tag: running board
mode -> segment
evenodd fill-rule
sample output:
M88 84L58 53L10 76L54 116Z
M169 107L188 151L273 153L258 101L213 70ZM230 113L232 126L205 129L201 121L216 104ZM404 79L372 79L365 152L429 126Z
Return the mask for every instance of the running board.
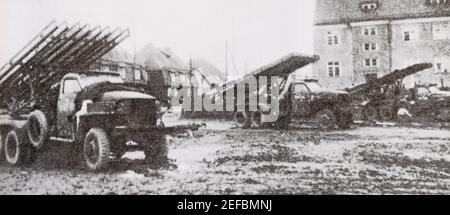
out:
M76 141L73 139L62 138L56 137L50 137L50 140L53 141L68 143L72 143Z

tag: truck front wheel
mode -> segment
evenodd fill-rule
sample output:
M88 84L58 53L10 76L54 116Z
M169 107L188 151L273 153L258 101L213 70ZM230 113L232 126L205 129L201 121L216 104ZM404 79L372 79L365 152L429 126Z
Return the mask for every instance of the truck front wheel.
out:
M107 133L103 129L97 128L92 128L86 135L84 142L83 151L83 156L86 167L91 171L96 171L103 170L109 164L110 156L110 142Z
M370 106L364 109L364 118L369 121L371 122L375 122L379 120L378 113L378 108L373 106Z
M339 128L342 129L349 129L353 123L353 117L352 113L345 112L341 114L337 123Z
M33 150L26 140L25 135L18 134L15 130L11 130L7 135L4 144L4 151L6 160L10 165L15 166L30 165L35 159L35 155Z
M334 112L329 109L325 109L320 111L316 114L316 121L318 126L320 130L325 130L323 131L331 130L335 129L337 120L335 115Z
M239 111L234 113L234 119L236 126L242 129L246 129L250 127L251 125L251 120L250 113L246 111L240 112L242 111Z
M280 130L284 130L288 129L291 122L291 117L289 116L280 116L278 120L275 123L275 128Z
M252 112L251 115L251 127L255 129L260 129L264 127L264 124L262 122L262 113L258 111L254 112Z

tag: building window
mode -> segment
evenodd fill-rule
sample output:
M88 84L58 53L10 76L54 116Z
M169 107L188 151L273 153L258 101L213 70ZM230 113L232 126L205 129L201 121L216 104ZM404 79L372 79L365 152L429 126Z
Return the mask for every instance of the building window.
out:
M410 41L411 40L411 36L409 31L405 31L404 34L404 38L403 36L404 40L405 41Z
M341 75L341 73L340 62L328 62L327 70L328 72L328 76L331 77L340 77Z
M441 40L450 39L450 31L449 24L447 23L434 23L433 26L433 39L436 40Z
M426 0L426 5L429 6L448 6L450 5L450 1L446 0Z
M378 67L379 65L378 59L374 58L372 59L365 59L364 62L365 67Z
M135 69L134 71L135 75L135 80L142 80L142 75L140 70L139 69Z
M336 33L328 32L327 37L327 44L331 46L334 45L339 45L339 37Z
M363 46L363 50L366 51L377 51L378 49L378 45L375 43L364 43Z
M125 80L126 78L126 72L125 68L121 67L119 69L119 73L121 77L121 78Z
M377 35L377 28L375 27L366 27L368 28L364 28L363 31L363 35L366 36L373 36Z
M403 41L407 42L414 41L418 40L419 39L418 34L418 30L415 28L408 28L403 30Z
M379 7L380 5L378 1L368 1L364 2L361 2L360 4L360 8L362 12L371 12L376 11Z

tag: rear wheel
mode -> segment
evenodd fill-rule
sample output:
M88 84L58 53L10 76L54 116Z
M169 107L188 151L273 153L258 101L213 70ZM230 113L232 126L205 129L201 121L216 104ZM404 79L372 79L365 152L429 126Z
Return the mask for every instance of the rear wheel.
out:
M380 116L381 120L385 121L389 121L393 120L394 116L393 112L393 108L389 106L384 106L380 108Z
M4 139L5 139L1 130L0 131L0 162L2 162L3 161L5 157L4 156Z
M291 120L290 116L280 116L276 122L275 123L275 128L277 129L281 129L285 130L288 129L290 124Z
M46 117L43 112L39 110L34 110L36 111L32 112L28 118L27 123L27 134L31 145L37 149L40 149L44 145L48 138L48 125Z
M330 130L332 130L336 128L336 124L337 122L336 117L333 111L329 109L323 109L316 114L316 122L319 128L320 129L325 131Z
M235 112L234 117L235 124L240 128L245 129L250 127L251 125L251 120L250 113L246 111L243 112L239 111L237 112Z
M109 163L110 157L110 142L107 133L103 129L97 128L92 128L87 134L84 141L83 152L84 163L88 170L93 171L97 171L105 169Z
M28 165L35 161L36 156L34 151L26 140L27 140L26 136L22 134L18 133L14 130L11 130L7 135L4 144L4 151L6 160L10 165L15 166L19 166Z
M337 124L340 129L346 129L350 128L353 123L353 115L350 113L342 113L340 116L338 121Z
M366 120L374 122L378 120L379 119L378 114L378 109L375 107L373 106L369 106L364 109L364 117Z
M255 129L259 129L263 127L262 118L262 113L260 112L252 112L251 115L251 127Z
M148 143L147 141L148 146L147 147L144 151L146 163L150 164L151 165L163 166L167 164L168 162L168 148L165 136L158 136L160 137L153 138L149 138Z

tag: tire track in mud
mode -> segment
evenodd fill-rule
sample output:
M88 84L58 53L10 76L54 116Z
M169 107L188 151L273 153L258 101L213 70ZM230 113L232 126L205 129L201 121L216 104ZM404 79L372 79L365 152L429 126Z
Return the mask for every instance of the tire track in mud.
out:
M194 137L182 136L168 138L170 165L166 167L150 167L137 161L123 161L116 163L110 171L99 173L88 173L76 167L67 168L64 151L56 152L61 158L50 153L39 158L38 163L29 168L10 168L4 164L0 165L0 194L181 194L450 194L450 159L448 130L438 130L395 128L357 128L345 131L319 132L313 130L293 128L287 131L224 129L219 126L221 122L214 122L219 129L212 128L204 129L194 133Z

